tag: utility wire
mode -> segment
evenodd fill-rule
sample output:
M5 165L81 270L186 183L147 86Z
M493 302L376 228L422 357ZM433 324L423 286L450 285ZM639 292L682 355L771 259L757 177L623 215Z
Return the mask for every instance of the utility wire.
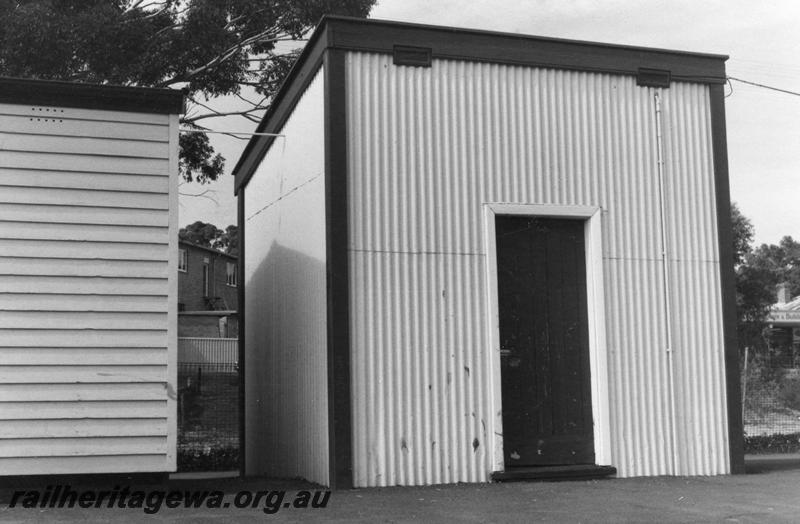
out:
M726 98L730 97L733 93L733 86L731 82L731 78L729 77L726 78L726 83L730 89L730 92L726 95L723 96Z
M776 91L797 96L800 96L800 92L796 92L774 87L753 82L729 76L727 80L732 80L740 82L746 84L767 89Z

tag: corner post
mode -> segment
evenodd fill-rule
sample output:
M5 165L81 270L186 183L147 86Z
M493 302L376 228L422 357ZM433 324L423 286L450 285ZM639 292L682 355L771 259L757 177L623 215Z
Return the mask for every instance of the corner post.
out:
M178 188L180 176L179 163L179 115L173 113L169 118L169 184L168 195L169 203L168 232L169 236L168 245L168 292L167 315L168 326L167 333L167 468L170 471L177 471L178 397L178 343L178 289L178 271L179 201Z
M325 121L325 179L327 322L329 457L329 482L332 489L347 489L353 486L350 363L350 332L348 230L347 153L346 124L347 126L345 52L339 49L327 48L324 55L325 95L324 109Z
M238 189L237 202L238 263L237 272L238 298L237 302L238 338L238 354L237 358L238 370L238 406L239 458L239 475L243 478L246 474L246 427L245 410L246 402L245 379L245 286L244 278L245 260L245 194L246 188L243 186Z
M724 342L725 373L726 377L729 456L732 474L745 473L741 390L738 345L736 323L736 297L732 233L725 112L723 84L713 84L709 86L716 201L722 307Z

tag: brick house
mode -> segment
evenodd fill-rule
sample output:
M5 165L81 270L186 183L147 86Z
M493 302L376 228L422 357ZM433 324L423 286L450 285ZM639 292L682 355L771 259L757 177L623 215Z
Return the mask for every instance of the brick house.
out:
M179 337L235 337L238 333L236 314L238 295L238 276L237 257L214 249L180 241L178 261L178 287Z
M777 285L777 301L772 306L766 320L770 333L770 343L785 360L786 367L800 367L800 296L792 296L788 282Z

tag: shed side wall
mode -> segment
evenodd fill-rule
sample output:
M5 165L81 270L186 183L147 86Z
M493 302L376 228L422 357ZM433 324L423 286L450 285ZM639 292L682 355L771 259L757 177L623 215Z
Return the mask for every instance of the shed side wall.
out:
M488 480L493 467L492 434L497 431L491 385L492 350L490 346L482 204L492 202L601 206L610 407L611 461L621 476L673 474L659 224L654 89L638 87L632 77L434 59L432 68L393 67L391 55L349 52L347 59L351 301L354 484L364 486ZM721 310L708 93L704 85L675 83L663 92L666 141L666 193L676 359L677 474L715 474L728 472Z
M324 166L324 75L319 70L281 131L286 136L276 140L247 185L245 192L245 261L244 265L245 301L246 400L245 411L246 473L301 478L328 485L327 319Z
M170 219L170 207L177 214L177 115L168 115L0 104L0 422L0 475L172 471L175 467L175 423L176 289L177 218Z

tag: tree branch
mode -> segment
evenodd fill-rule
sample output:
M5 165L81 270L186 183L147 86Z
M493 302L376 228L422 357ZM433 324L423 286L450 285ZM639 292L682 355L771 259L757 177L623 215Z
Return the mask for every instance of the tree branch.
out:
M244 97L238 93L234 93L235 96L241 100L252 105L254 108L261 109L265 109L264 105L263 105L265 101L270 97L265 96L258 102L254 102Z
M243 61L254 62L268 61L274 58L281 57L287 57L295 55L301 48L294 49L296 50L283 53L276 53L266 56L258 58L248 58ZM285 38L283 39L274 39L275 42L287 41L298 42L304 42L308 39L301 39Z
M277 35L272 38L264 38L278 30L277 24L252 36L241 40L218 55L204 65L175 76L162 82L161 87L167 86L175 83L186 82L195 76L209 69L216 67L234 56L240 51L246 47L255 43L276 42L284 35Z
M127 13L132 11L138 9L145 0L136 0L126 8L123 12L123 13Z
M126 23L137 22L154 18L158 16L167 11L168 11L169 7L165 5L166 6L161 9L136 18L129 19L122 22L124 24ZM154 4L148 4L151 5L156 5Z
M195 116L185 116L180 119L180 123L193 124L199 120L229 116L241 116L255 123L260 123L260 119L252 115L253 112L258 111L266 110L266 108L254 108L249 110L225 112L219 112L211 109L212 113L206 113Z
M168 1L153 1L145 4L145 0L136 0L131 4L127 8L123 10L123 14L127 14L131 12L136 11L145 12L145 9L154 7L155 6L165 6L161 11L168 9Z
M216 133L222 134L234 138L241 140L249 140L249 138L241 136L234 132L229 133L229 132L216 131ZM210 128L191 122L186 123L190 125L203 131L212 131ZM180 185L183 183L179 184Z
M259 9L250 13L240 15L229 20L223 28L223 30L226 30L233 26L235 23L248 17L252 17L267 10L266 8L262 8L264 9Z
M208 195L208 193L212 193L212 194L216 195L216 190L207 189L199 193L187 193L179 191L179 195L181 196L196 197L205 198L212 201L217 205L220 203L215 198Z

